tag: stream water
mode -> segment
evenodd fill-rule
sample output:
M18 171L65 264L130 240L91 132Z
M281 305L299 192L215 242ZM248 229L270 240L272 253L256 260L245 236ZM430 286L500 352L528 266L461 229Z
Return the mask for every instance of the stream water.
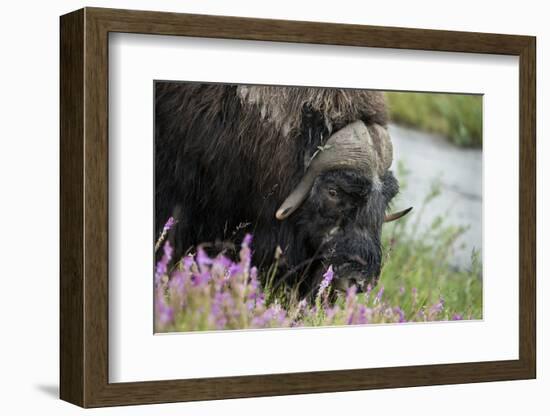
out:
M442 137L401 127L392 124L389 129L394 147L394 170L400 160L408 172L406 176L406 187L400 192L400 196L394 206L397 210L412 206L416 207L409 215L418 214L424 200L435 182L439 182L440 195L427 204L420 218L419 231L429 227L437 216L442 216L445 224L469 227L467 231L457 240L454 246L453 265L460 268L469 268L471 264L471 254L473 249L482 250L482 153L480 149L465 149L452 145ZM415 223L410 219L409 224Z

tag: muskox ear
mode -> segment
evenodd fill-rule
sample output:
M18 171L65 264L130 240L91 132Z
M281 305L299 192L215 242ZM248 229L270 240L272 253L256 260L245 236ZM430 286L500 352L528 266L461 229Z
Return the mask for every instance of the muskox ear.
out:
M391 222L397 220L401 218L410 212L413 208L414 207L410 207L406 209L405 210L390 214L385 216L384 221L385 222Z

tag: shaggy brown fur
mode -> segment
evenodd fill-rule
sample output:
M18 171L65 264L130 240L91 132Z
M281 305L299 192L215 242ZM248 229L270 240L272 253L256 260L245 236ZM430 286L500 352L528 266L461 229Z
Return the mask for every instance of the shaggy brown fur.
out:
M275 218L275 211L303 176L306 166L312 155L333 132L356 120L363 120L368 126L374 124L387 125L387 113L383 94L375 91L293 87L256 86L168 82L157 82L155 86L155 109L156 231L160 231L167 218L177 212L180 217L175 233L176 255L180 255L192 246L207 241L232 239L231 231L246 223L252 224L238 231L238 239L246 232L254 232L255 261L269 263L277 246L282 246L290 266L304 261L311 254L304 246L301 233L297 228L298 217L279 222Z

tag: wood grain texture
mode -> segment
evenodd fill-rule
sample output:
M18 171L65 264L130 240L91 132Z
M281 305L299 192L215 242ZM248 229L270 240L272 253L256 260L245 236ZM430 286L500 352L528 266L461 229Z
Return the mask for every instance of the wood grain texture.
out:
M519 282L520 304L519 331L520 343L519 347L520 359L528 370L532 378L536 378L536 41L533 37L520 55L520 101L519 105L520 121L520 141L519 145L520 163L520 182L519 190L520 200L519 213L520 217L519 224L520 235Z
M536 374L535 295L536 200L535 187L535 37L519 36L273 20L90 8L86 8L61 17L61 311L61 397L69 402L88 407L312 393L533 378ZM514 55L520 56L520 267L519 274L520 296L520 355L519 360L352 370L127 383L108 383L108 36L108 32L117 32L287 42Z
M86 365L84 393L86 406L97 401L108 380L108 32L101 27L101 22L85 10L85 63L84 73L85 85L85 110L84 153L85 164L84 181L85 190L84 201L84 226L85 240L84 271L85 275L84 286L86 296L84 308L86 318L84 324L86 337L84 358Z
M351 46L430 50L495 54L508 54L519 55L520 51L528 44L530 38L526 36L436 30L416 29L328 23L202 15L144 11L136 11L109 9L87 8L86 11L94 15L94 19L101 20L106 30L114 32L136 33L214 38L237 39L339 45Z
M83 379L85 372L83 359L84 337L84 322L83 307L84 301L83 278L83 260L84 246L83 211L82 207L84 194L83 181L84 160L83 154L84 104L84 81L83 77L84 59L84 12L80 10L61 19L60 26L60 204L60 398L79 405L84 405Z

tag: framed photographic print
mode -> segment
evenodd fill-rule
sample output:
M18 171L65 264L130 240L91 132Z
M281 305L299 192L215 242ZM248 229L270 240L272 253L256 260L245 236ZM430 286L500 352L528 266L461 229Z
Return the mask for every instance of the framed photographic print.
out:
M535 293L535 159L535 37L90 8L61 16L61 292L60 317L61 399L86 407L311 393L535 378L536 374Z

